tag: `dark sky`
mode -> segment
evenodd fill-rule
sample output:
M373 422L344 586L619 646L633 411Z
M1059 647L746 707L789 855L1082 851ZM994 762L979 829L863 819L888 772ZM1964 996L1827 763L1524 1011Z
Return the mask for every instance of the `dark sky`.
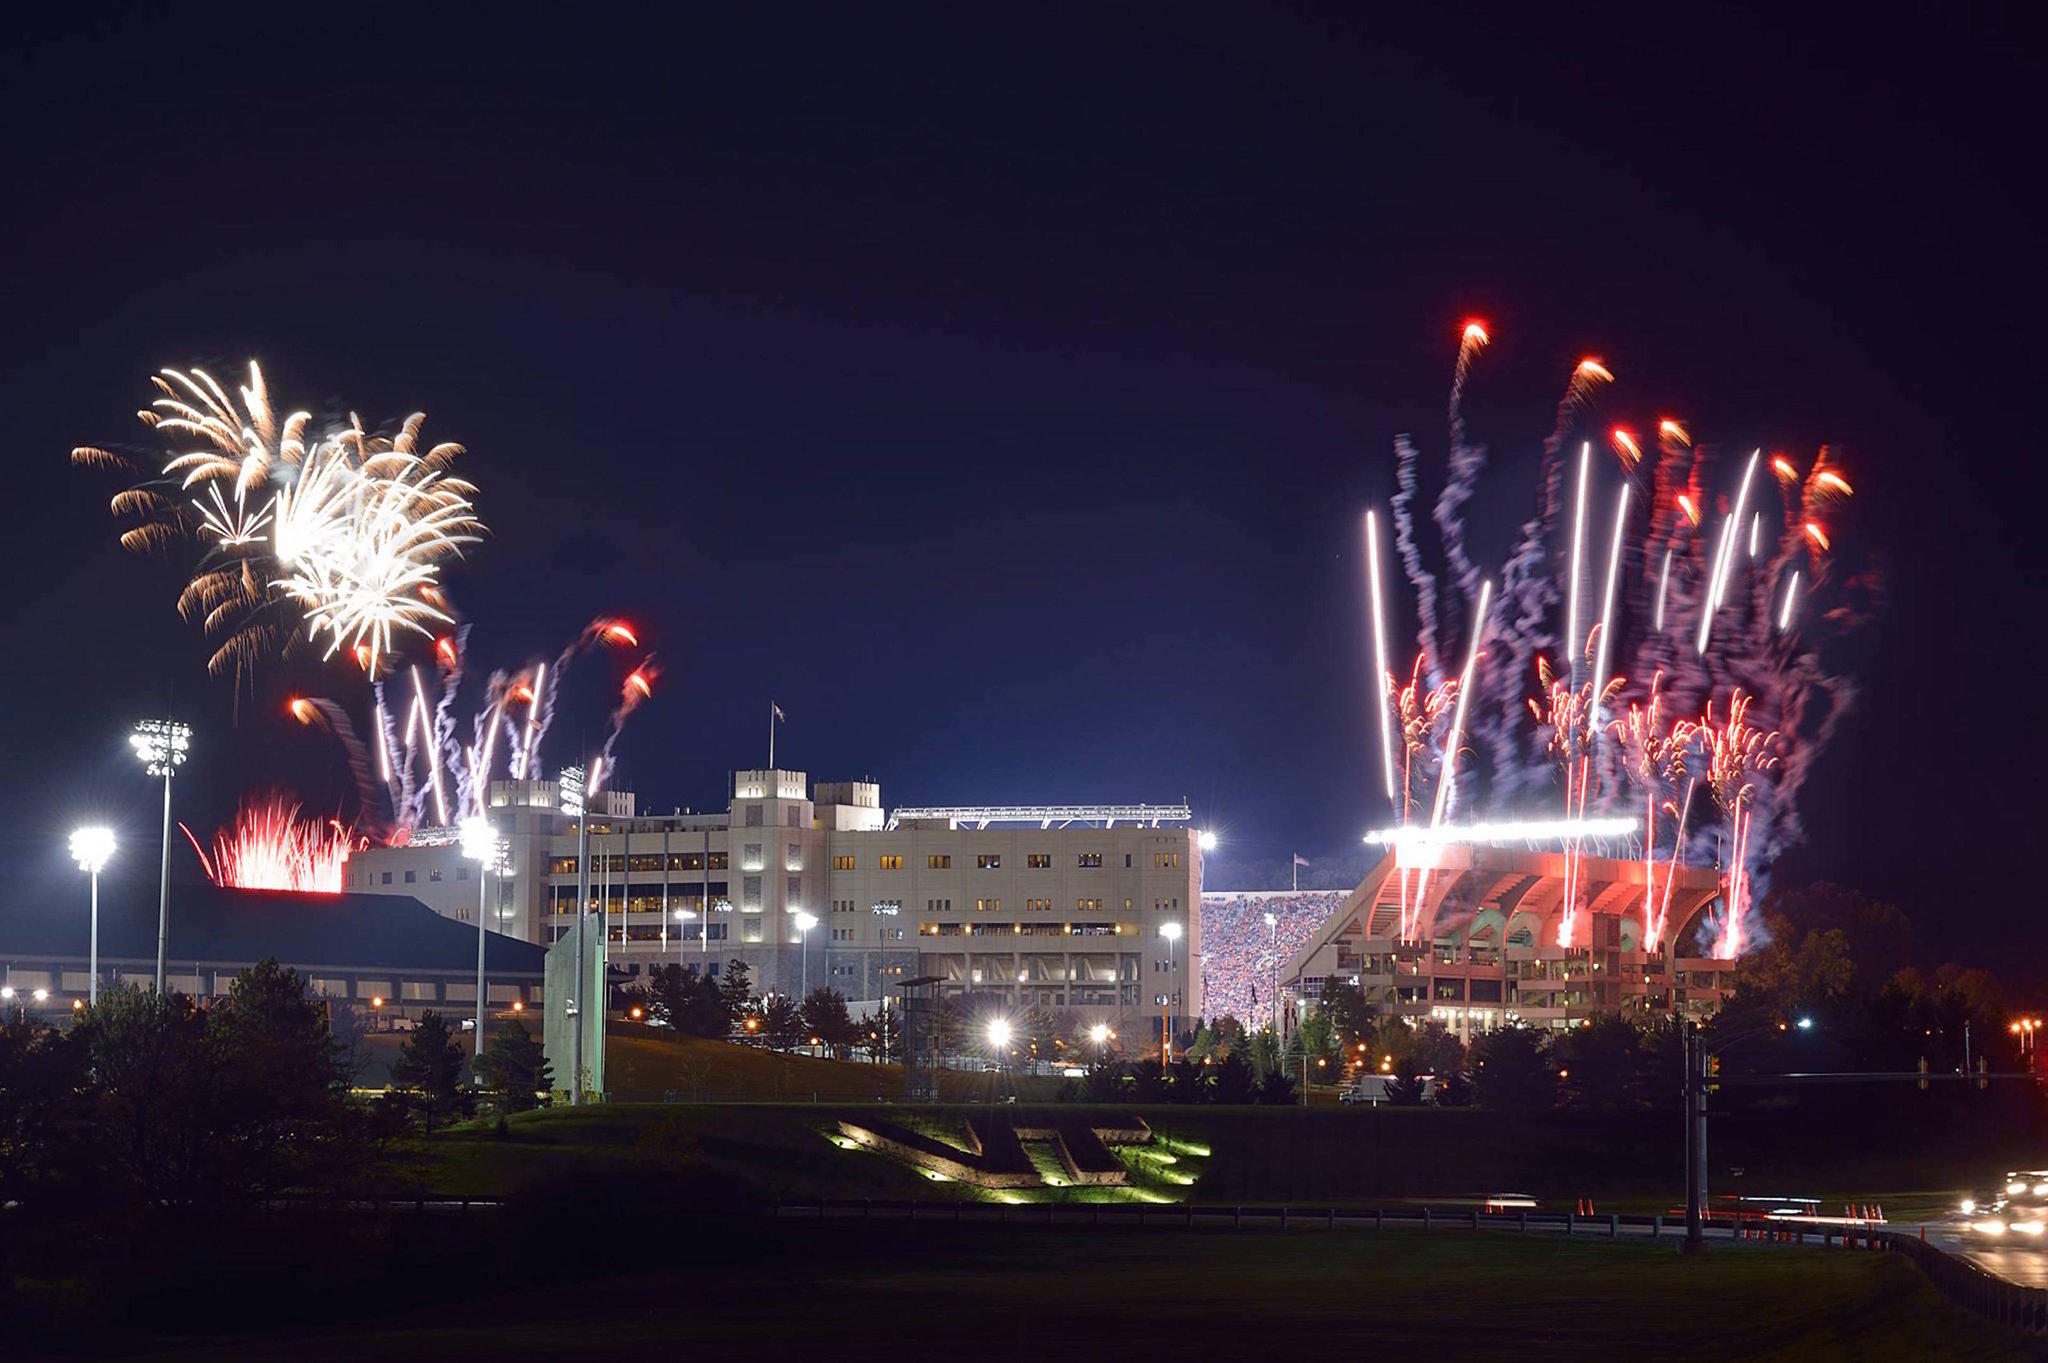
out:
M1293 850L1328 862L1385 816L1373 788L1360 616L1358 511L1392 491L1391 437L1409 429L1437 456L1454 334L1475 313L1495 330L1472 412L1495 457L1487 488L1518 515L1563 374L1590 351L1621 375L1607 406L1639 421L1673 410L1726 444L1839 445L1860 486L1845 532L1886 571L1891 597L1866 639L1863 696L1805 793L1811 841L1781 874L1840 878L1903 904L1932 954L2040 966L2031 882L2004 855L2036 840L2043 747L2029 685L2040 612L2038 45L1994 8L1940 10L1896 27L1689 8L1687 16L1352 19L1332 9L1243 6L778 7L755 24L678 7L666 27L600 10L271 9L233 23L216 7L75 8L12 30L4 60L4 396L14 495L7 546L8 872L47 874L66 828L91 813L129 829L130 874L154 857L152 793L124 756L127 723L168 702L203 730L182 806L209 827L245 788L282 783L332 802L322 747L278 714L289 689L349 682L267 674L237 701L171 607L180 566L117 551L103 481L66 467L74 443L146 444L133 416L158 365L262 360L282 401L385 423L424 407L430 435L465 442L493 539L449 578L482 662L511 663L552 648L600 610L639 621L667 674L625 745L631 783L655 806L721 804L726 770L762 762L769 698L789 712L780 755L820 777L872 774L893 803L1190 798L1226 838L1211 885L1269 881ZM557 756L603 723L595 691L558 728Z

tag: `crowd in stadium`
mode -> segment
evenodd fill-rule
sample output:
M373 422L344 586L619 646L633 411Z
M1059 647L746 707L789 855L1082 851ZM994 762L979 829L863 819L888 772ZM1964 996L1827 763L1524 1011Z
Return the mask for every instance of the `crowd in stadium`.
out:
M1260 892L1208 892L1202 896L1202 1013L1211 1019L1231 1014L1250 1028L1272 1021L1276 974L1342 903L1347 892L1330 890ZM1270 912L1276 921L1269 927L1264 918Z

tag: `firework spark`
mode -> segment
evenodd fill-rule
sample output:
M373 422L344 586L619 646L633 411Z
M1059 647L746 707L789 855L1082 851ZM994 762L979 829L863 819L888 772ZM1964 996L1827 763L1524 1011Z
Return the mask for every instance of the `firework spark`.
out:
M190 841L209 879L217 886L339 895L345 887L345 864L359 841L337 820L301 820L299 804L276 796L261 803L242 805L233 824L216 833L211 857L182 823L180 827Z
M114 497L115 515L140 519L120 537L129 549L151 550L192 534L207 546L179 598L179 610L220 641L208 664L212 671L243 670L282 638L332 636L327 656L347 648L372 676L393 646L394 630L430 634L451 619L436 583L441 562L483 533L469 498L475 489L445 472L462 447L448 443L419 454L420 413L406 419L395 437L372 437L356 421L314 440L307 436L313 418L302 410L278 420L259 365L251 361L248 380L232 397L207 371L166 369L151 379L160 396L139 415L170 447L155 477ZM94 446L73 450L73 462L90 467L134 467ZM296 620L281 618L285 607L297 607Z

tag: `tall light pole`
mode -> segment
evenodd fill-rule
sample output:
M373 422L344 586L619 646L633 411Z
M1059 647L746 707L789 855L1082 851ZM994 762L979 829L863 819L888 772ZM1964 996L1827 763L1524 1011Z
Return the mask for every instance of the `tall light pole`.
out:
M485 966L487 893L488 873L499 853L497 838L488 820L480 815L463 819L459 828L463 857L477 862L478 893L474 1056L480 1060L484 1045L486 978Z
M98 882L100 872L115 850L115 836L111 829L95 826L78 829L70 835L69 844L71 854L81 869L89 873L90 882L89 1002L96 1005L99 980L98 963Z
M693 910L686 908L679 908L674 911L674 919L680 923L687 923L697 918L698 914ZM682 964L686 934L678 928L677 942L678 950L678 966ZM705 928L708 934L708 921Z
M802 980L800 998L808 998L808 946L809 934L819 921L810 913L801 911L795 916L794 923L802 937Z
M1277 915L1271 911L1266 911L1263 916L1269 931L1269 953L1274 955L1272 987L1275 1041L1279 1040L1282 1024L1279 984L1280 976L1280 963L1277 957Z
M1162 1067L1170 1062L1170 1051L1171 1039L1170 1028L1171 1010L1179 992L1176 983L1173 948L1183 932L1179 921L1169 921L1161 926L1160 934L1168 943L1168 961L1169 989L1166 997L1167 1001L1162 1010Z
M168 878L171 820L172 778L176 768L188 760L191 731L189 726L177 721L152 719L139 722L129 739L149 776L163 778L164 788L161 841L160 898L159 926L154 986L159 995L165 991L168 909Z

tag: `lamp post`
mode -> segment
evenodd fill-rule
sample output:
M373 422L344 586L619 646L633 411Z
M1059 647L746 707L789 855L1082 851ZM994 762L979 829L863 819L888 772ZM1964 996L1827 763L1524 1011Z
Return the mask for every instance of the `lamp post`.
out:
M1755 1027L1721 1041L1710 1051L1706 1036L1696 1022L1684 1023L1685 1069L1685 1135L1687 1195L1686 1232L1679 1247L1682 1254L1699 1254L1705 1250L1704 1225L1708 1169L1707 1142L1707 1097L1718 1086L1719 1058L1733 1047L1756 1036L1797 1028L1800 1032L1812 1032L1815 1020L1805 1015L1794 1022L1779 1021L1775 1026Z
M793 921L800 934L802 941L802 957L801 997L808 997L808 946L809 934L819 921L809 912L799 911Z
M1279 984L1280 976L1280 963L1277 957L1277 915L1271 911L1266 911L1263 916L1265 924L1269 931L1269 953L1274 955L1272 986L1273 1012L1274 1016L1273 1027L1276 1043L1279 1041L1282 1024Z
M696 919L698 915L695 911L687 908L674 909L673 918L680 923L687 923ZM687 935L679 929L677 937L678 955L678 965L681 966L684 953L684 943ZM708 920L704 931L708 934Z
M98 986L98 882L100 872L115 850L115 838L112 830L104 827L93 826L79 829L70 834L69 845L71 854L79 866L89 874L90 885L89 982L89 1002L96 1005Z
M474 1057L481 1058L484 1042L486 981L485 964L487 891L488 871L499 855L497 838L488 820L481 816L470 816L461 822L459 829L463 857L477 862L478 894Z
M187 760L192 730L177 720L142 720L130 735L130 742L150 777L162 777L164 784L161 849L159 928L154 983L157 993L162 994L165 988L168 910L168 877L171 819L171 794L173 773Z
M1172 1009L1179 992L1176 986L1173 946L1183 933L1179 921L1169 921L1160 927L1160 935L1166 940L1168 947L1168 966L1169 986L1162 1012L1162 1067L1170 1063L1170 1024Z
M558 777L558 809L577 820L577 894L574 921L576 982L565 1004L565 1020L570 1023L572 1034L572 1066L570 1100L572 1105L581 1105L584 1087L584 1009L588 982L584 942L588 905L588 842L585 791L585 770L581 766L562 769Z

